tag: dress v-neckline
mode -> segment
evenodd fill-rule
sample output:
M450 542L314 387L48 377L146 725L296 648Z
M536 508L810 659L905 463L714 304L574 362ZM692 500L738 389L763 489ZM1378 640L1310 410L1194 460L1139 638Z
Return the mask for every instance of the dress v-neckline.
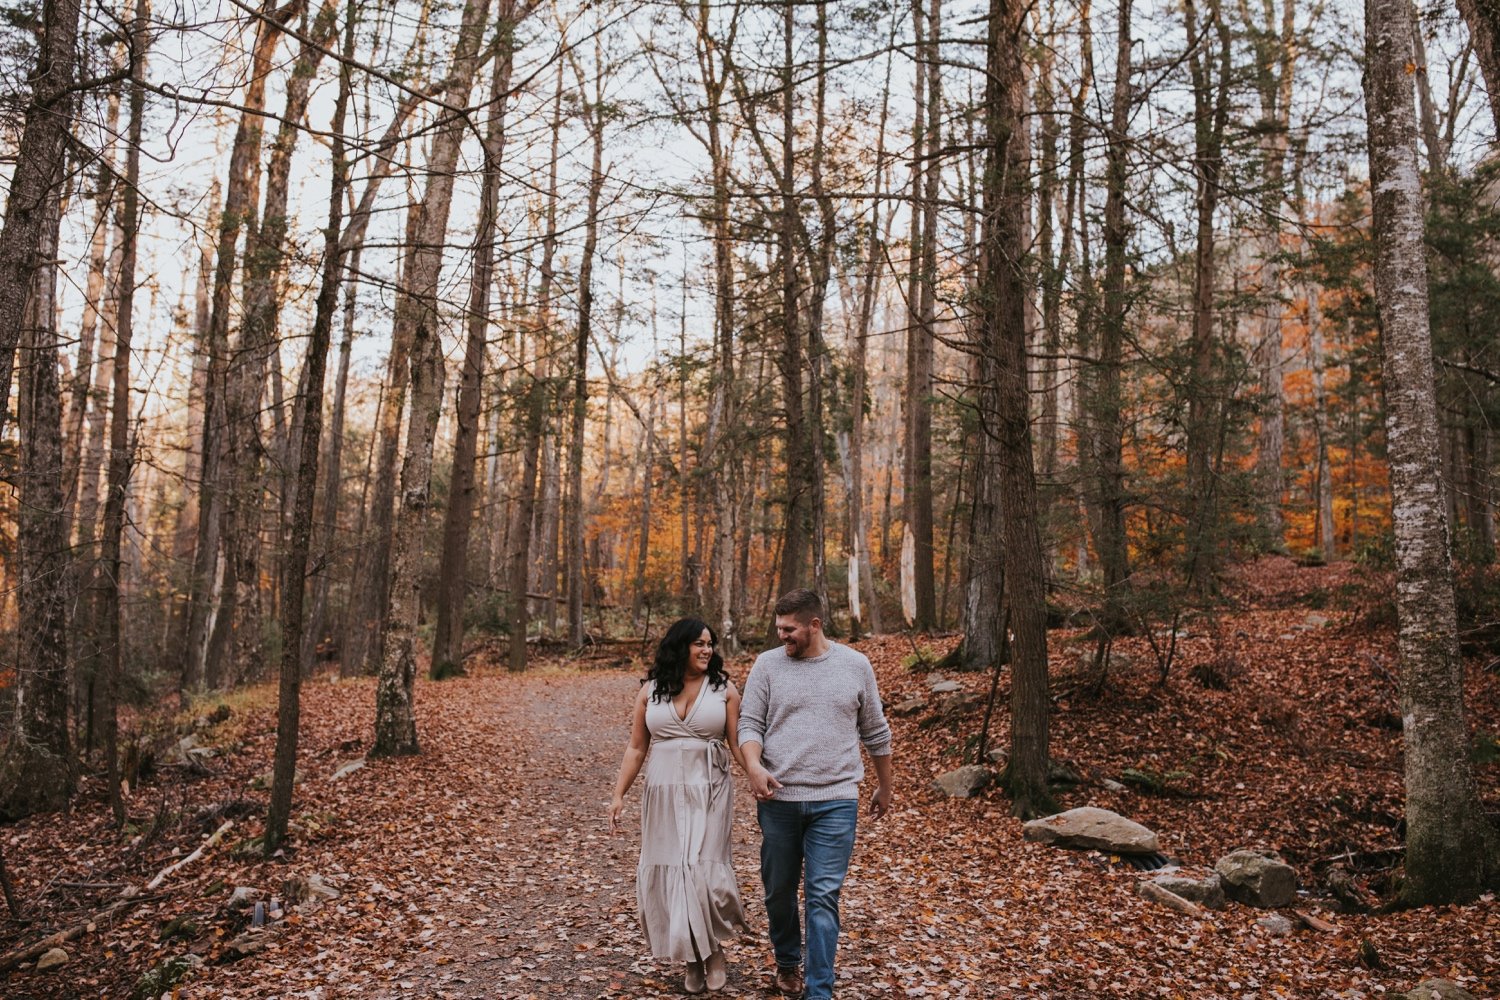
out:
M704 691L707 685L707 674L700 681L698 693L686 708L683 714L679 717L674 703L669 702L672 713L677 722L685 724L691 716L702 699Z

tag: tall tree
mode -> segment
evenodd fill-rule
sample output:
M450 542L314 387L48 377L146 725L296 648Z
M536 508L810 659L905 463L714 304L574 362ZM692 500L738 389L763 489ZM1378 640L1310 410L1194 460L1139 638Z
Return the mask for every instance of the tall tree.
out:
M222 605L232 599L232 567L221 551L224 508L227 492L219 474L224 464L229 334L240 237L255 213L260 174L259 155L263 111L272 58L287 19L294 15L300 0L293 0L274 17L274 0L267 0L256 20L256 32L238 127L232 144L216 246L217 252L208 333L201 348L207 356L207 375L203 394L202 471L198 494L198 533L195 550L184 658L184 687L195 689L205 686L216 689L228 679L226 649L232 610Z
M288 209L292 162L317 70L337 29L337 3L326 0L301 38L298 54L285 85L284 110L264 168L264 203L256 224L249 228L244 255L242 319L238 336L232 344L225 372L223 493L221 543L224 547L224 601L233 639L231 655L235 677L255 677L261 673L264 637L260 561L263 538L264 459L267 451L262 434L262 407L273 358L279 355L278 331L289 222Z
M1459 654L1448 526L1441 494L1439 431L1433 369L1424 234L1424 200L1420 185L1411 62L1413 54L1409 0L1367 0L1365 92L1375 256L1375 293L1380 317L1397 573L1398 646L1402 665L1402 705L1406 803L1405 901L1412 904L1438 904L1471 900L1500 874L1493 840L1475 784L1463 704L1463 661Z
M1106 135L1106 191L1103 220L1104 270L1097 355L1086 383L1090 481L1084 489L1094 497L1092 516L1093 534L1105 589L1103 620L1107 631L1115 634L1124 627L1122 604L1129 571L1123 443L1122 358L1128 332L1129 291L1127 284L1129 230L1126 215L1130 120L1132 104L1132 0L1119 0L1117 9L1116 58L1110 121Z
M1278 18L1275 0L1263 0L1263 22L1256 19L1247 0L1240 0L1242 15L1249 29L1256 58L1255 84L1261 115L1256 125L1261 153L1260 204L1261 222L1259 294L1261 314L1255 352L1260 383L1260 422L1256 455L1260 527L1271 549L1283 550L1285 526L1282 514L1284 419L1282 337L1283 300L1281 266L1282 206L1286 198L1286 162L1290 138L1290 110L1296 66L1295 0L1282 0Z
M26 301L30 293L51 205L60 197L60 185L64 182L66 147L75 99L73 88L78 50L77 46L81 0L43 0L40 15L40 45L15 160L0 237L0 432L8 411L14 357L24 321Z
M1495 131L1493 138L1500 138L1500 4L1493 0L1456 0L1456 5L1468 28L1484 80L1491 112L1491 124Z
M292 806L299 732L305 589L313 525L315 493L320 452L325 371L342 269L340 238L349 171L344 134L351 87L350 66L354 53L357 0L348 0L345 12L343 45L337 96L330 130L332 171L320 283L312 329L304 359L303 391L295 402L301 435L295 450L297 462L289 537L283 556L282 646L279 674L278 720L271 793L263 845L266 856L272 856L286 836Z
M1183 11L1194 105L1194 171L1196 228L1188 370L1186 376L1187 410L1186 432L1187 504L1189 508L1187 577L1194 586L1203 592L1214 588L1220 533L1219 486L1215 457L1222 413L1221 392L1216 385L1218 341L1215 331L1217 278L1215 218L1222 193L1223 149L1228 116L1232 42L1218 0L1207 0L1201 19L1197 0L1184 0Z
M814 534L813 515L815 462L812 450L803 380L805 360L800 269L797 252L799 215L795 189L796 27L795 0L784 0L782 7L782 49L780 103L782 129L779 168L776 173L779 199L777 214L777 275L780 281L781 342L776 358L782 385L782 400L785 417L786 481L785 522L778 590L783 593L808 583L805 575Z
M7 763L15 769L0 784L5 794L0 813L12 816L64 806L74 790L74 769L68 729L68 610L71 575L64 514L62 429L55 311L58 204L55 200L42 225L39 248L43 264L36 270L22 345L17 407L21 450L17 537L20 571L18 605L21 621L19 654L16 661L15 712Z
M584 597L588 586L584 547L586 526L583 490L584 438L587 426L588 396L588 357L592 334L595 295L593 275L598 238L598 210L605 178L603 159L607 106L604 91L605 69L600 40L595 35L595 92L589 96L583 66L574 61L586 127L591 139L591 162L587 186L584 240L579 261L578 314L572 372L571 413L565 522L569 641L576 648L584 644Z
M916 107L913 129L911 279L909 283L903 481L903 575L910 571L910 581L903 581L903 591L912 597L911 626L921 630L936 626L931 440L936 287L937 197L939 193L942 101L938 40L941 0L931 0L930 11L924 9L921 0L914 0L912 7L917 56Z
M548 393L546 334L550 328L557 238L558 169L563 107L563 61L557 62L548 167L548 184L537 303L532 331L533 361L530 372L524 362L524 350L518 350L517 394L524 415L520 480L510 523L508 633L510 639L508 669L519 672L527 667L526 641L530 616L528 589L532 577L533 537ZM519 332L518 342L525 342Z
M419 533L425 523L429 504L434 441L444 383L438 289L458 155L467 127L465 116L455 109L466 106L481 62L480 51L490 0L466 0L443 95L448 106L430 145L426 189L407 235L411 248L402 287L398 289L392 342L410 344L410 403L400 483L400 501L391 541L391 585L389 611L384 617L383 646L376 695L375 736L371 751L374 756L397 756L418 753L414 708L415 647L421 592ZM388 403L393 414L401 414L404 400L398 397Z
M445 511L431 674L437 678L463 672L462 649L468 574L468 550L477 490L475 464L488 332L492 322L490 301L497 253L498 207L505 142L505 116L510 95L517 16L515 0L500 0L497 16L497 43L482 151L483 165L478 219L466 322L467 333L456 408L456 431L448 507Z
M98 593L96 623L104 662L105 716L104 720L109 800L115 825L122 826L126 818L119 771L117 702L124 661L121 613L122 541L131 468L130 411L130 359L132 347L138 240L141 218L140 181L145 93L145 70L149 17L148 0L136 0L131 35L132 66L130 96L131 122L127 148L124 188L120 209L121 252L113 378L109 460L100 563L95 579Z
M1021 55L1028 49L1025 33L1025 5L1015 0L990 0L987 45L987 75L984 104L986 154L979 301L981 380L979 389L981 422L990 436L987 466L978 474L991 477L999 512L1005 594L1012 640L1011 753L1006 776L1014 816L1029 816L1050 810L1051 800L1047 789L1049 710L1044 570L1039 529L1026 363L1028 278L1024 271L1027 248L1026 213L1030 153L1026 122L1026 84Z

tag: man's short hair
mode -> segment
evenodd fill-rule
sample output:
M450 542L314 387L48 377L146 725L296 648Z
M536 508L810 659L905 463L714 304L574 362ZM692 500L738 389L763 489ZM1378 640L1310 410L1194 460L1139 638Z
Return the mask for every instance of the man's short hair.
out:
M822 619L824 615L823 602L819 595L810 589L799 588L788 592L780 597L775 604L773 610L776 616L793 616Z

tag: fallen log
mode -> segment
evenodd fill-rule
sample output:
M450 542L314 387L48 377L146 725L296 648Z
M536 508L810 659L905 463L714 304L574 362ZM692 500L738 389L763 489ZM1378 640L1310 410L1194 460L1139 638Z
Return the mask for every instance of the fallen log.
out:
M1138 884L1138 893L1149 900L1192 917L1199 918L1204 917L1204 909L1197 904L1164 888L1152 881L1143 881Z
M234 820L226 820L211 836L188 856L164 869L145 885L145 889L150 890L157 888L166 877L202 856L205 850L216 845L222 838L234 825Z

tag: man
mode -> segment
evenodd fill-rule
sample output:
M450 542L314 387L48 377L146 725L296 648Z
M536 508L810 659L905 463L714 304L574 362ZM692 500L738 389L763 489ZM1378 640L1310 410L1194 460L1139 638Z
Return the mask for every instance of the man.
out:
M858 810L858 784L864 775L860 745L869 753L879 780L868 809L877 820L889 810L892 798L891 732L885 720L872 666L863 654L827 639L823 632L824 610L818 594L800 588L781 597L774 606L777 633L783 645L760 654L750 672L742 698L738 734L762 832L761 868L770 936L777 966L776 986L786 997L801 997L805 993L808 1000L827 1000L833 996L834 965L839 929L839 896L852 854ZM805 950L798 906L798 882L803 882L806 934Z

